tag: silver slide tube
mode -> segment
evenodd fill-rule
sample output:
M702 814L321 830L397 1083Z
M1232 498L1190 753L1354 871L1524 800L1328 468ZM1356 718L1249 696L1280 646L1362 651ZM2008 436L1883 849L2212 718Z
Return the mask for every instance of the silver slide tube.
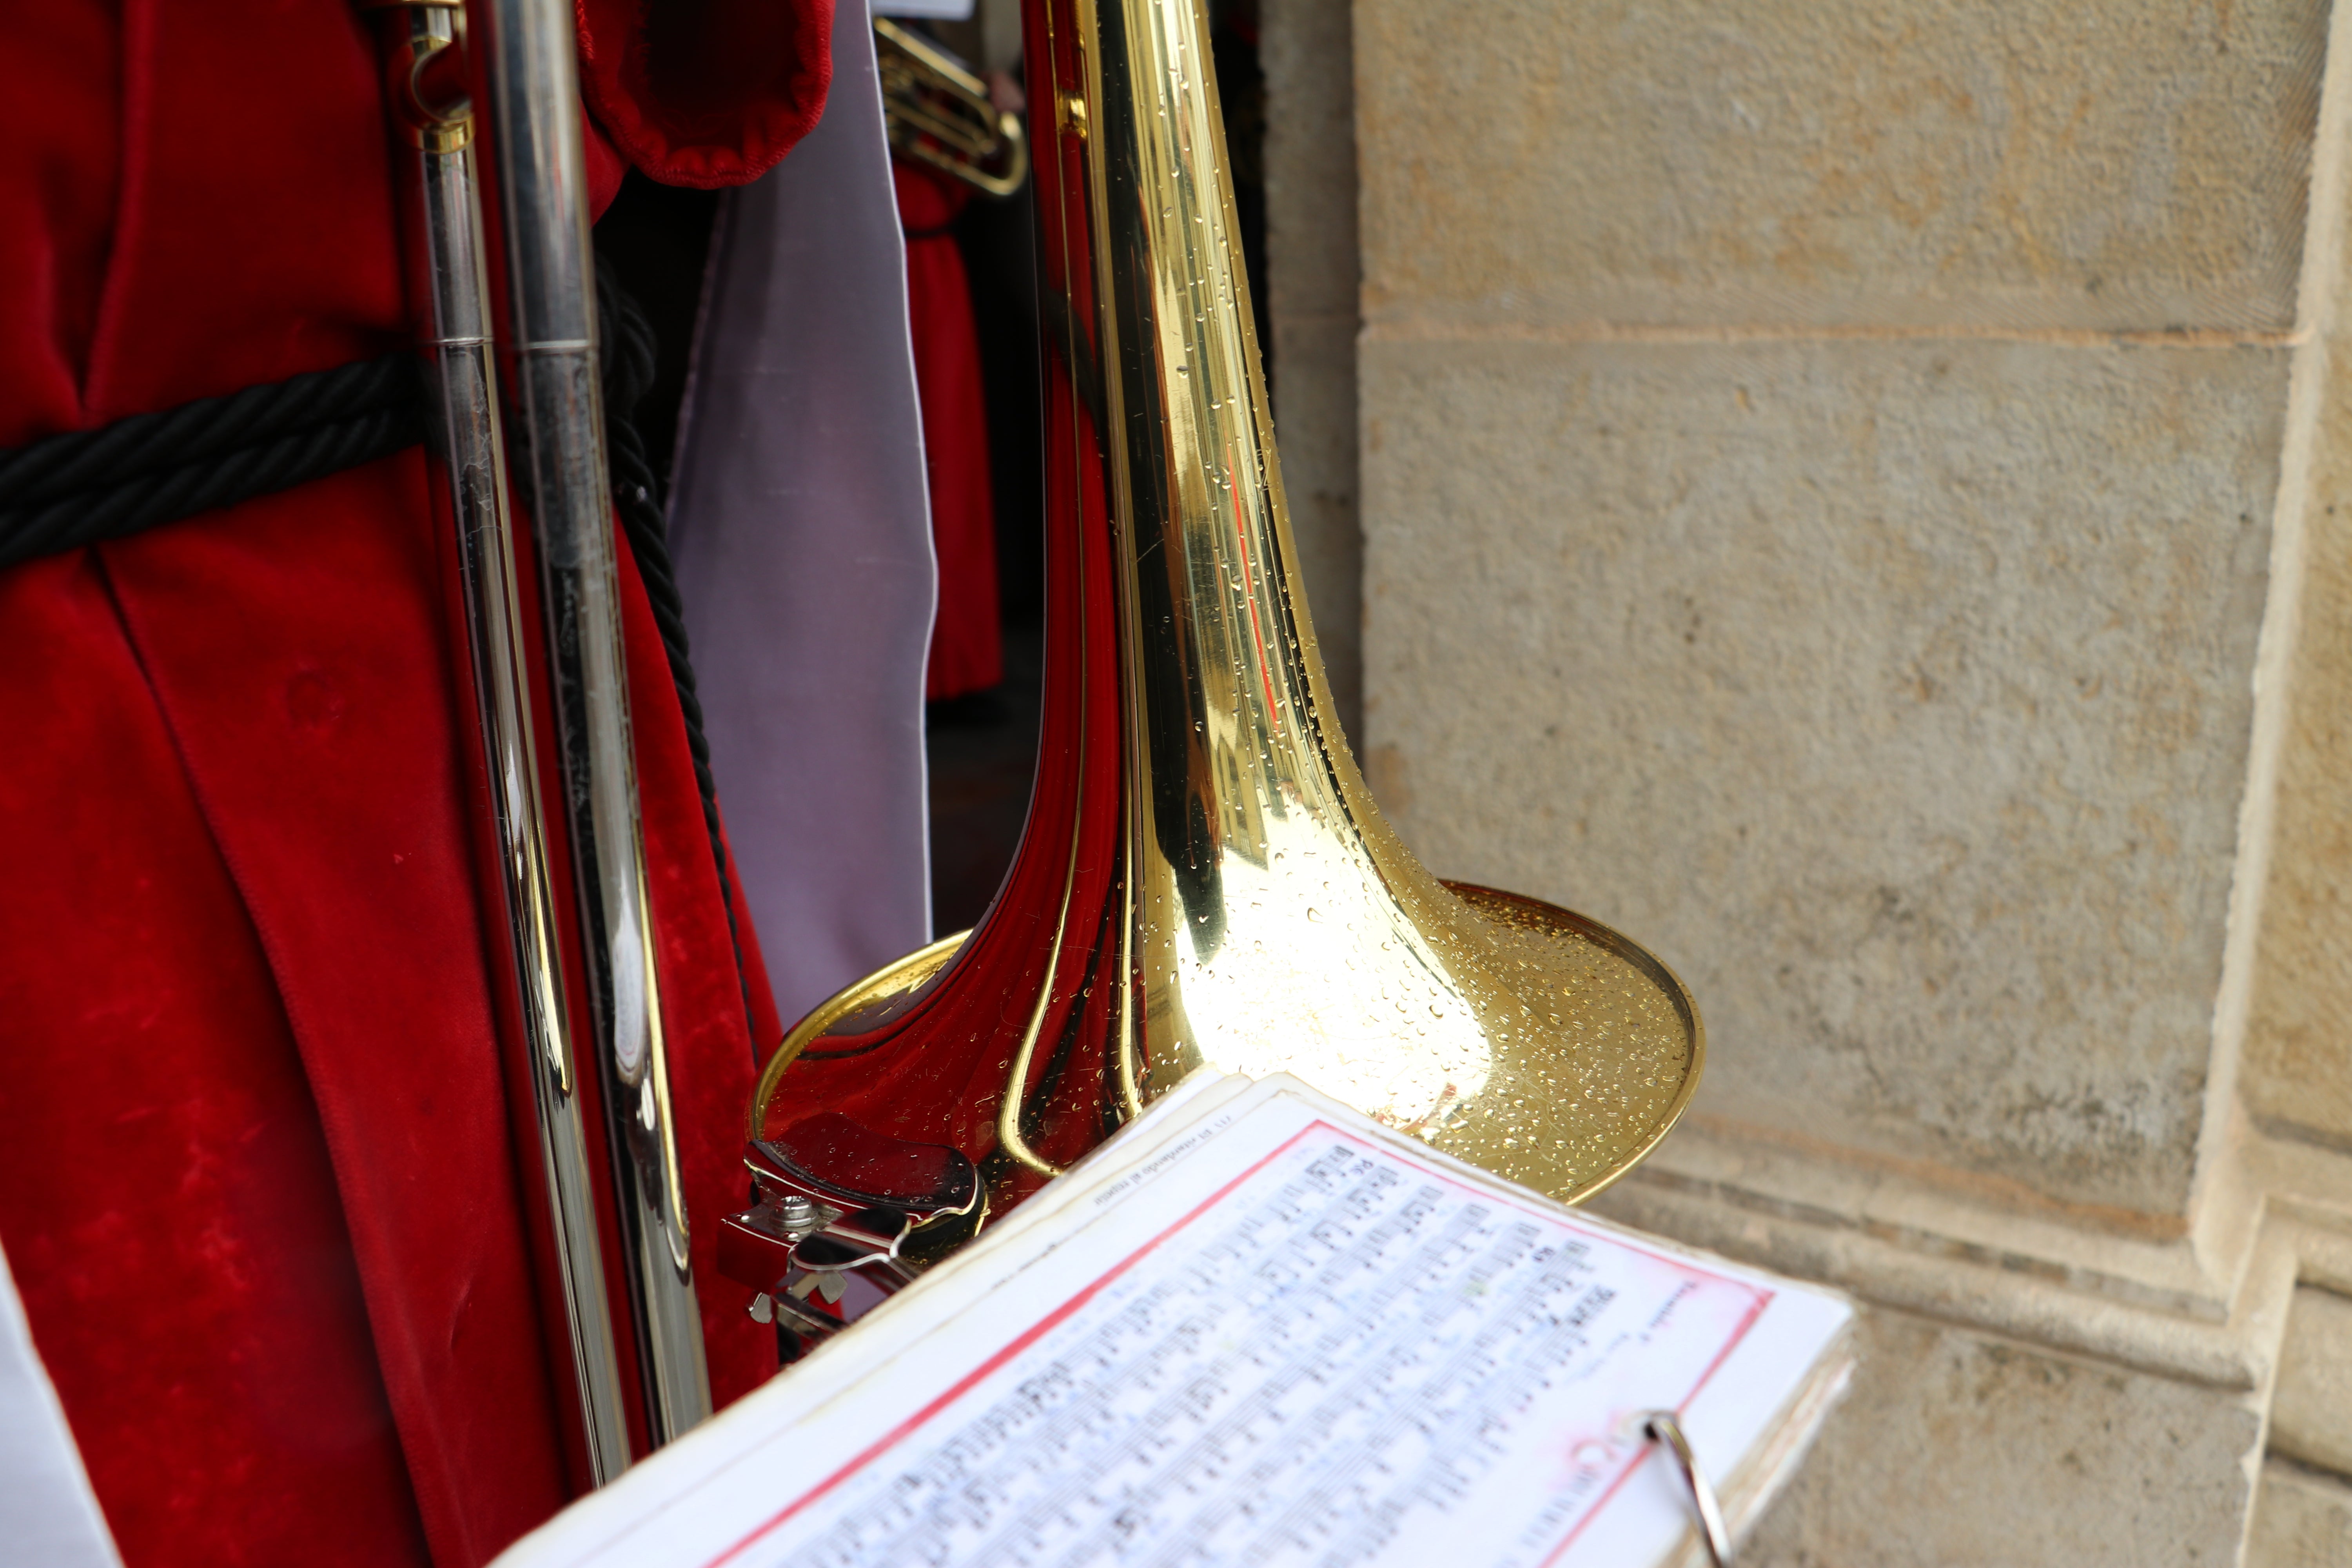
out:
M567 810L596 1040L649 1420L656 1445L708 1417L710 1400L669 1095L625 679L612 505L608 495L594 326L593 285L572 7L563 0L476 0L485 32L492 136L508 279L517 429L511 433L523 493L536 526Z
M434 405L431 447L439 503L447 508L459 542L472 670L492 813L507 942L494 951L501 1016L522 1043L537 1142L536 1185L547 1225L541 1237L561 1295L589 1469L598 1485L627 1468L630 1449L612 1308L598 1235L588 1132L576 1086L539 774L492 350L489 282L469 106L461 99L440 106L425 101L425 74L436 58L457 47L462 15L455 5L373 5L384 15L392 98L416 152L414 166L401 171L415 283Z

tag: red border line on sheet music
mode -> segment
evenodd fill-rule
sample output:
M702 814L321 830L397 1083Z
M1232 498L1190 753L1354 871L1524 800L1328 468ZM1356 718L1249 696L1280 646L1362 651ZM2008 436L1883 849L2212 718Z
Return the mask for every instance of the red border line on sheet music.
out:
M1773 1299L1774 1292L1748 1285L1755 1298L1733 1333L1675 1409L1678 1420L1686 1413L1691 1404L1741 1342ZM1621 1489L1655 1452L1655 1446L1644 1441L1633 1458L1579 1521L1543 1561L1538 1568L1549 1568L1564 1555L1591 1521L1598 1519ZM1745 1285L1740 1281L1725 1279L1723 1276L1708 1275L1705 1277L1735 1285Z
M971 1373L859 1453L825 1479L770 1518L708 1563L708 1568L719 1568L816 1501L969 1391L1077 1310L1142 1259L1303 1139L1320 1129L1338 1131L1320 1121L1303 1128L1068 1300Z
M1749 1291L1752 1302L1731 1335L1675 1408L1679 1418L1748 1333L1777 1294L1770 1289L1716 1273L1644 1247L1619 1242L1628 1251L1638 1253L1702 1279ZM1548 1568L1562 1557L1586 1528L1598 1519L1625 1483L1651 1456L1650 1445L1645 1445L1538 1566ZM1424 1173L1456 1187L1475 1193L1479 1190L1449 1174L1421 1166ZM1558 1220L1504 1194L1500 1201L1523 1212ZM1364 1141L1339 1128L1329 1130L1360 1143ZM1406 1156L1390 1150L1392 1157L1411 1163ZM1491 1199L1496 1194L1478 1194Z
M1563 1216L1546 1215L1507 1195L1483 1192L1453 1174L1423 1165L1399 1151L1386 1148L1319 1119L1301 1129L1070 1298L961 1379L861 1451L824 1480L760 1524L706 1564L706 1568L721 1568L824 1496L962 1396L1076 1311L1140 1261L1310 1134L1324 1131L1413 1165L1426 1175L1481 1197L1558 1223ZM1755 1299L1737 1330L1676 1409L1685 1409L1742 1341L1774 1296L1772 1291L1696 1267L1686 1261L1621 1241L1618 1245L1701 1278L1750 1291ZM1644 1452L1625 1468L1546 1561L1545 1568L1561 1555L1648 1457Z

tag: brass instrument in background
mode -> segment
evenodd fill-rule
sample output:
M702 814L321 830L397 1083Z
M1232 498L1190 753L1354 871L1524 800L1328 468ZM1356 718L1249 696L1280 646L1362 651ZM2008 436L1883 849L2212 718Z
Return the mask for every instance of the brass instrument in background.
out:
M894 151L940 170L993 197L1004 197L1017 191L1028 174L1029 155L1019 116L997 107L985 82L939 46L885 17L876 16L873 26L887 137Z
M1071 1162L1200 1064L1260 1075L1282 1071L1495 1172L1572 1202L1593 1194L1642 1159L1688 1104L1703 1063L1703 1028L1685 990L1660 961L1612 930L1546 902L1434 879L1407 852L1374 806L1335 720L1296 567L1241 258L1204 20L1195 0L1028 0L1028 87L1046 139L1034 153L1047 372L1047 657L1038 772L1023 845L994 902L974 931L940 941L844 991L795 1026L765 1068L751 1107L749 1158L761 1202L722 1225L721 1271L760 1291L753 1311L821 1338Z

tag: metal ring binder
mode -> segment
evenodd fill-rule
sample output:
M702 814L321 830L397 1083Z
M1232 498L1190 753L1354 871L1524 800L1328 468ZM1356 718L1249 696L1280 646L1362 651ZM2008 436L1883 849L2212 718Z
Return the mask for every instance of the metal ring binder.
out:
M1667 1448L1687 1488L1712 1568L1730 1568L1731 1551L1726 1528L1713 1488L1696 1464L1693 1451L1673 1412L1654 1409L1640 1416L1643 1436Z

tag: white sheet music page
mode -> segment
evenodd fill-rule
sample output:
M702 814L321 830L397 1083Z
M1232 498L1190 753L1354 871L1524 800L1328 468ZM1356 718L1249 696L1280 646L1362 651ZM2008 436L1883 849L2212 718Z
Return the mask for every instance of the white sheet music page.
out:
M1664 1459L1638 1439L1635 1412L1675 1409L1706 1469L1727 1477L1769 1433L1843 1331L1851 1311L1839 1299L1606 1226L1427 1151L1288 1080L1275 1078L1239 1092L1192 1094L1188 1110L1070 1176L1057 1199L906 1293L790 1373L519 1545L511 1565L656 1563L708 1568L899 1568L906 1563L1044 1568L1182 1563L1602 1565L1663 1562L1687 1535L1688 1510Z

